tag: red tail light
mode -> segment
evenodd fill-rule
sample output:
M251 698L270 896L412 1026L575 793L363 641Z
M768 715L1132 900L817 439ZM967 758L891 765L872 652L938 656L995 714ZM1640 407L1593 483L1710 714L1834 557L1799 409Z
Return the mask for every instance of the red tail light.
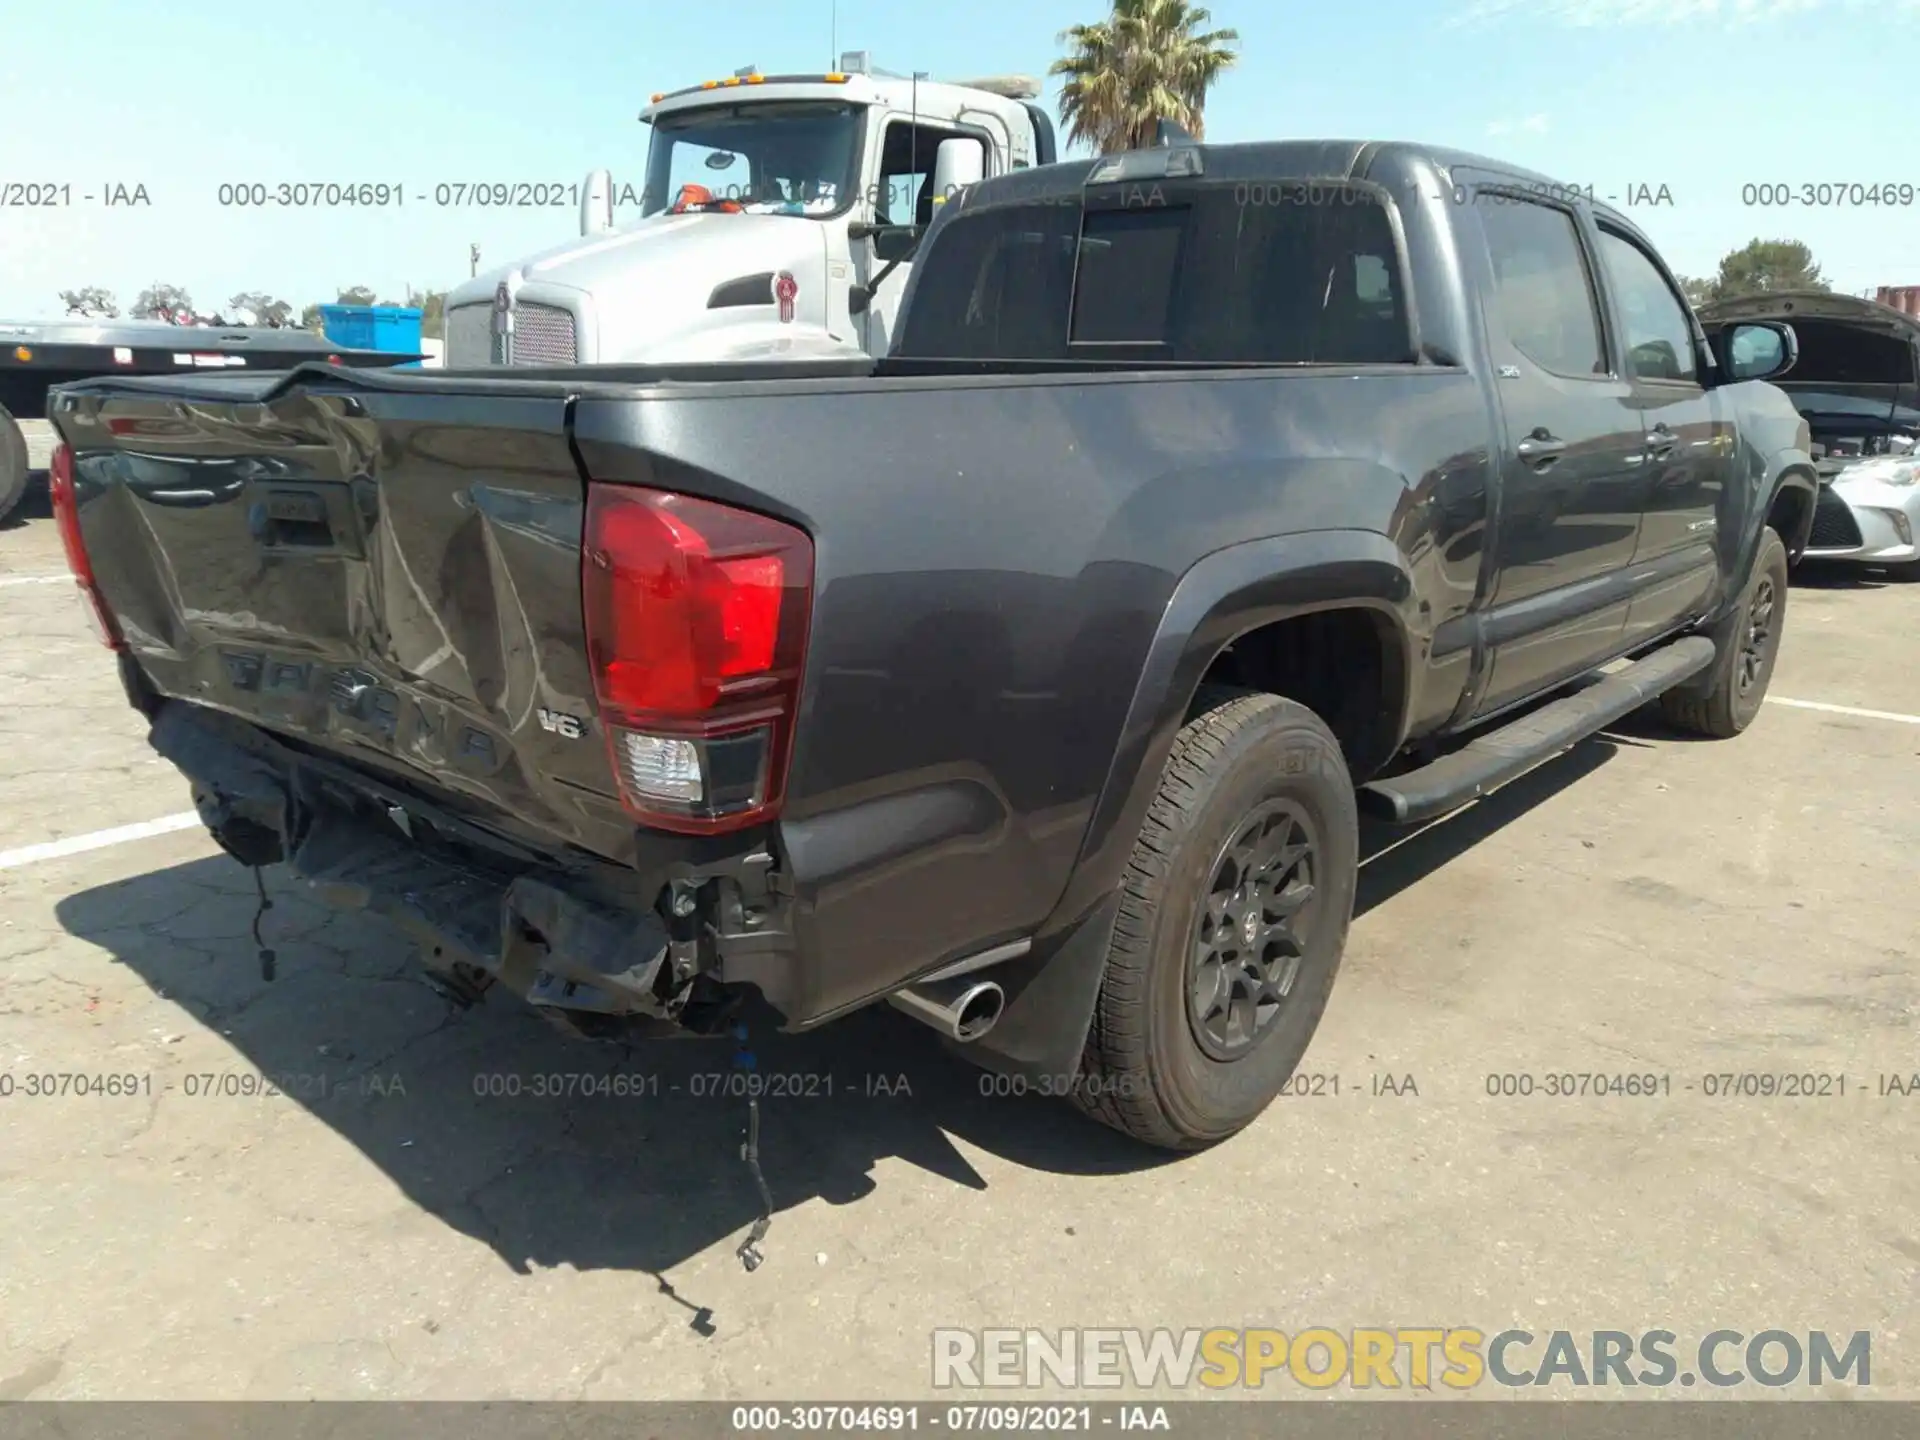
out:
M588 491L583 567L585 624L600 717L627 811L644 824L685 833L714 833L738 828L776 815L783 798L812 598L813 547L804 531L763 515L691 497L643 488L594 484Z
M86 551L77 511L73 455L70 446L62 442L55 448L50 462L49 483L52 505L70 569L88 603L90 617L96 632L104 643L115 649L125 648L116 623L99 594L89 556Z

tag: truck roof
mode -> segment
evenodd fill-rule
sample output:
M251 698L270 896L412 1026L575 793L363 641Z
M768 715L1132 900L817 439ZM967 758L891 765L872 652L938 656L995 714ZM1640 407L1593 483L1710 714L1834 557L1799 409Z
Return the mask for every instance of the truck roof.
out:
M1446 174L1457 168L1489 170L1549 193L1575 193L1588 199L1586 189L1506 161L1466 151L1396 140L1301 139L1224 143L1192 142L1168 148L1198 150L1204 175L1216 179L1247 182L1338 177L1357 178L1365 172L1434 170ZM990 178L979 183L972 205L990 205L1077 194L1099 158L1073 160ZM1595 212L1638 234L1639 228L1616 208L1593 198L1588 202Z
M912 78L852 71L738 75L702 82L672 91L655 93L638 117L649 122L658 115L709 104L756 100L836 99L855 104L872 104L883 100L899 102L916 86ZM994 90L956 82L922 79L917 82L918 99L923 108L940 109L962 101L991 108L992 102L1017 107L1023 102ZM1006 77L993 83L1002 85Z

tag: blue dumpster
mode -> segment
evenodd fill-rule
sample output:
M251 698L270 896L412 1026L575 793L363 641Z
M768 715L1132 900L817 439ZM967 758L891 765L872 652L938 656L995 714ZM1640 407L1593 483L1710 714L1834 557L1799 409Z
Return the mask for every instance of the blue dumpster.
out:
M421 354L422 310L412 307L368 306L334 304L320 306L324 333L330 341L345 348L409 354Z

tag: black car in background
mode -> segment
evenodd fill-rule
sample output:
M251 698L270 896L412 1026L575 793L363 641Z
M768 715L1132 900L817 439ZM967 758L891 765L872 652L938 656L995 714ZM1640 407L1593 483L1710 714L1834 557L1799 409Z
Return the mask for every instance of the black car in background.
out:
M1920 579L1920 458L1914 454L1920 431L1920 319L1868 299L1822 292L1781 292L1743 297L1706 306L1696 313L1711 336L1739 324L1770 322L1791 324L1799 349L1793 365L1774 380L1808 422L1821 489L1804 558L1843 560L1886 566L1905 578Z

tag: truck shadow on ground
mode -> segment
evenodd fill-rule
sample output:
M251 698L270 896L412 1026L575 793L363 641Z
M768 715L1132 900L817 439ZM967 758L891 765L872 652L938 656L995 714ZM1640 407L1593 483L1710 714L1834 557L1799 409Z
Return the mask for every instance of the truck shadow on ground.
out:
M759 1214L758 1194L739 1154L746 1116L730 1042L690 1040L619 1046L570 1040L507 996L458 1011L422 983L409 946L380 922L322 909L271 870L263 932L277 952L277 979L264 982L250 931L257 904L250 873L222 855L79 892L58 903L60 922L134 970L158 997L224 1038L232 1060L180 1068L267 1078L285 1097L267 1103L298 1103L372 1162L420 1208L489 1245L518 1273L564 1265L648 1272L705 1334L711 1318L660 1277L688 1259L738 1236ZM967 1189L987 1188L957 1139L1023 1166L1084 1176L1128 1172L1179 1162L1086 1120L1058 1101L1004 1093L1005 1083L973 1069L917 1023L882 1004L805 1037L767 1032L750 1040L762 1089L761 1161L777 1212L768 1247L781 1244L779 1213L814 1199L845 1206L874 1194L877 1162L901 1159ZM1602 764L1613 745L1596 740L1458 816L1412 833L1367 827L1358 911L1362 915Z
M1790 587L1799 589L1841 591L1874 590L1906 583L1901 572L1891 567L1859 563L1815 560L1808 560L1793 568L1790 579Z
M52 519L51 497L46 472L34 472L29 475L27 485L15 507L0 520L0 532L18 529L29 523Z
M1580 743L1570 751L1505 786L1473 806L1424 825L1399 827L1362 818L1360 833L1362 865L1356 893L1355 920L1437 871L1531 810L1606 764L1620 747L1647 744L1624 721L1619 728Z

